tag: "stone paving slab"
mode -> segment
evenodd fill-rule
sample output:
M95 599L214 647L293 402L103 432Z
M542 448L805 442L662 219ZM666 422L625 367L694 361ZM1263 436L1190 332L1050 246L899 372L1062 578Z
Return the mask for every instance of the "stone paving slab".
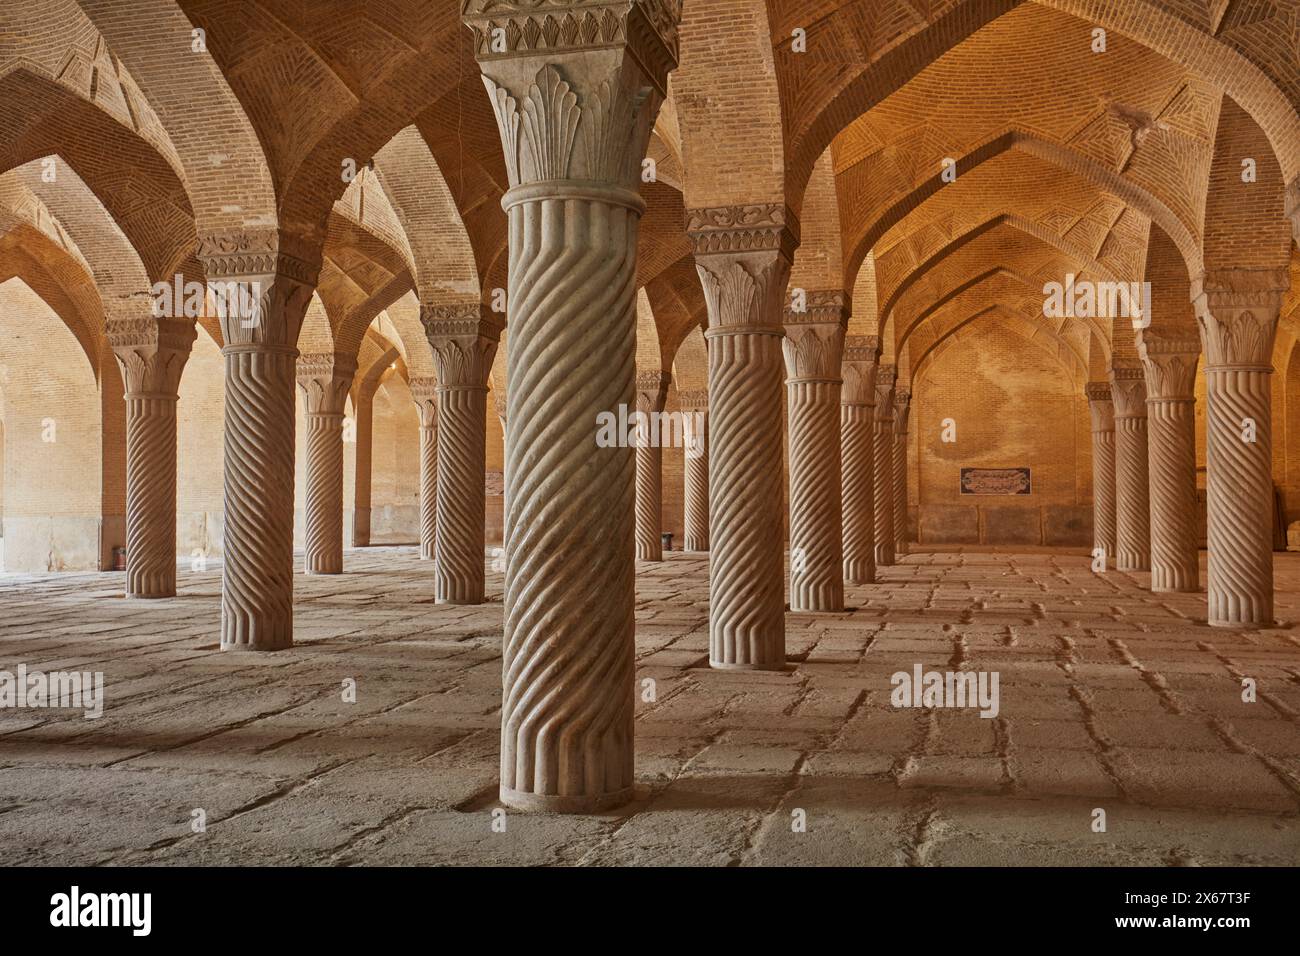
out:
M432 568L407 547L349 550L345 576L296 578L296 647L276 654L231 654L218 651L220 565L199 573L182 564L176 600L139 602L121 599L122 574L0 575L0 669L103 671L104 717L47 709L0 710L0 864L182 864L1155 865L1300 864L1300 555L1276 555L1279 627L1236 632L1203 625L1204 595L1150 595L1142 575L1092 574L1083 552L923 551L880 571L878 585L847 587L845 613L787 615L789 669L765 674L708 669L707 556L671 552L663 563L639 563L637 585L637 798L627 807L587 818L506 813L497 801L502 578L488 566L489 605L453 608L432 603ZM924 670L997 672L998 713L982 718L976 708L894 707L892 676ZM1243 679L1255 681L1255 700L1243 700Z

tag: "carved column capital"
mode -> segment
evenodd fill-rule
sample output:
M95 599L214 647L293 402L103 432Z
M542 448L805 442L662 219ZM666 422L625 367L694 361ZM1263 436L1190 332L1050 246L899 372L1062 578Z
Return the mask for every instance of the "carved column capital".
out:
M854 336L846 336L842 364L842 381L841 404L874 407L876 401L875 386L880 350L878 336Z
M897 369L894 365L882 365L877 368L875 384L875 416L877 421L886 421L892 423L894 415L893 407Z
M414 377L409 380L409 388L419 414L421 427L431 427L436 424L437 416L437 394L438 380L432 377Z
M1111 393L1115 418L1146 418L1146 389L1144 369L1139 365L1124 365L1111 367Z
M196 256L205 268L210 306L215 309L221 326L225 351L254 346L293 350L318 279L321 257L320 242L270 227L209 234L199 238Z
M1284 295L1289 287L1289 277L1285 269L1227 269L1210 271L1192 283L1192 295L1206 355L1206 368L1226 368L1270 370L1273 344Z
M787 372L787 382L840 382L846 321L823 321L821 314L809 313L787 313L785 318L786 334L782 342Z
M679 46L678 28L682 12L682 0L462 0L462 18L473 33L475 56L485 72L494 62L525 58L559 59L570 53L626 50L642 67L648 79L656 83L660 95L666 95L667 74L677 66Z
M678 390L677 397L680 408L684 411L707 411L709 406L709 396L707 390L690 390L684 391Z
M1109 382L1090 382L1085 385L1085 394L1087 398L1092 421L1092 429L1093 433L1109 432L1114 433L1114 407L1112 399L1112 390Z
M420 317L433 353L439 386L445 388L486 388L503 325L499 317L477 303L445 305L421 305Z
M912 393L910 386L897 386L894 391L894 399L893 403L895 430L896 434L900 436L906 435L907 431L910 411L910 404Z
M711 327L765 326L763 317L780 311L773 308L785 291L785 283L799 240L799 224L793 213L781 203L760 203L687 210L686 224L708 303Z
M645 412L662 411L666 401L667 391L671 378L669 373L661 371L638 371L634 381L636 411Z
M1199 339L1193 336L1163 336L1150 334L1149 330L1144 330L1139 342L1139 353L1143 359L1148 401L1194 401L1196 375L1201 347Z
M178 397L179 380L197 334L191 320L144 317L108 320L107 337L122 372L126 396L153 396L174 399Z
M300 355L296 365L296 380L306 397L306 414L342 415L357 367L356 357L340 353L316 353Z
M642 207L638 192L641 163L657 111L667 93L667 75L677 66L680 2L666 0L464 0L462 16L474 35L475 51L501 135L510 185L504 204L530 200L529 184L543 185L546 195L554 194L556 182L569 180L574 195L591 193L594 183L616 188L619 194L602 195L604 199Z

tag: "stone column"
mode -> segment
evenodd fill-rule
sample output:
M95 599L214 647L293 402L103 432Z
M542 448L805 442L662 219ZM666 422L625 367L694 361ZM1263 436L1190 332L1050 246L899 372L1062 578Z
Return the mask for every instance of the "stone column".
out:
M908 523L907 475L908 457L907 432L910 409L911 391L910 387L896 387L894 395L894 433L895 439L892 464L893 470L894 538L896 560L908 553L907 529Z
M708 412L708 391L678 391L678 399L685 422L684 479L684 551L706 552L710 550L709 533L709 461L707 416Z
M481 604L485 596L485 499L487 383L502 327L494 314L475 303L467 306L425 306L420 314L434 354L437 378L437 414L436 603Z
M1274 512L1271 442L1271 353L1288 277L1284 270L1216 270L1193 282L1193 295L1205 350L1205 372L1207 385L1208 621L1211 625L1236 627L1273 626L1273 576L1272 531Z
M506 473L506 463L503 459L502 523L502 557L508 547L510 514L508 493L509 487L508 477ZM506 398L503 390L494 390L493 394L495 411L498 416L503 438L503 448L507 440L507 421Z
M1201 343L1196 337L1161 337L1144 329L1139 348L1143 360L1147 395L1151 532L1151 589L1156 592L1194 592L1199 590L1194 386Z
M677 55L676 5L630 0L602 3L554 0L543 7L521 0L487 3L474 0L463 7L501 133L510 187L503 199L509 228L507 493L511 515L506 567L501 766L501 801L521 809L590 812L626 802L633 794L634 643L634 449L597 446L597 416L633 402L637 234L644 203L639 194L641 161Z
M1114 406L1116 445L1116 569L1123 571L1150 571L1149 456L1148 451L1146 393L1143 369L1139 366L1114 366L1111 371L1112 398Z
M875 385L876 399L873 438L874 457L873 461L874 529L875 535L874 546L875 562L878 567L894 565L895 560L893 451L895 446L893 405L896 370L892 364L878 367Z
M316 283L320 249L303 239L268 229L202 237L197 250L221 324L225 364L224 545L221 648L276 651L293 645L294 404L296 340Z
M636 434L636 499L635 546L637 560L662 561L662 455L661 438L653 427L653 416L664 409L670 376L660 370L637 373L635 385L637 422Z
M842 367L843 383L841 397L841 443L844 577L849 583L870 584L875 582L874 471L874 412L876 399L875 388L879 351L879 339L875 336L847 336Z
M1106 561L1113 564L1116 553L1116 487L1115 422L1110 383L1106 382L1088 382L1085 387L1092 424L1094 550L1101 549Z
M790 610L810 612L839 612L844 608L840 434L841 362L849 311L848 297L841 291L807 291L805 311L796 313L787 307L784 316L786 335L783 344L787 377L790 486Z
M420 518L420 538L419 555L421 560L435 560L436 552L438 477L438 411L437 380L432 377L416 377L409 380L409 387L419 415L420 427L419 449L420 453L419 494Z
M306 454L305 548L304 569L307 574L340 574L343 568L343 422L346 400L356 368L355 357L333 353L300 356L297 367L297 381L305 396Z
M121 369L125 388L127 457L126 514L126 597L166 598L176 595L177 408L179 381L196 335L193 321L147 317L108 321L108 339Z
M708 311L710 463L710 662L712 667L776 670L785 667L784 598L784 543L780 517L783 508L782 353L782 305L797 239L797 222L782 204L757 205L689 210L686 218Z
M378 381L367 379L358 384L354 393L355 429L356 445L352 547L365 547L370 545L373 437L373 395Z

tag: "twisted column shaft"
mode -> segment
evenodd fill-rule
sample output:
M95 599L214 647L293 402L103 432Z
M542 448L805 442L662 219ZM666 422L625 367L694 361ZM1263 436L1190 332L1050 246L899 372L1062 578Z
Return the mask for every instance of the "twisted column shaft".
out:
M658 435L653 434L651 426L652 416L663 412L669 378L666 373L651 371L636 374L636 411L640 417L636 431L636 495L635 548L637 560L662 561L662 445Z
M632 403L635 366L637 237L644 201L639 197L640 166L676 54L676 9L636 2L606 12L604 30L566 35L554 50L530 46L539 24L522 5L467 16L501 135L511 187L505 195L510 250L508 295L506 480L508 504L500 797L508 806L585 813L624 803L633 793L634 641L634 452L623 441L604 448L597 441L600 418ZM560 19L569 3L559 0L546 10ZM586 11L572 3L579 22Z
M485 598L485 498L487 381L499 339L501 324L489 310L477 304L452 306L425 306L420 313L434 354L437 371L437 416L436 599L437 603L480 604Z
M1147 390L1151 532L1151 587L1154 592L1196 592L1199 588L1194 404L1194 387L1200 344L1195 337L1180 339L1161 338L1144 329L1141 346Z
M710 550L709 531L710 526L709 507L709 473L707 411L707 392L693 393L679 393L685 424L684 485L684 549L688 551L705 552Z
M208 290L221 324L225 370L224 548L221 645L223 649L278 650L292 645L295 400L295 344L315 285L321 257L318 241L270 229L251 229L233 233L201 237L196 254L208 278Z
M1094 550L1101 549L1107 562L1113 562L1116 554L1116 484L1115 425L1111 388L1109 382L1090 382L1085 386L1092 422L1092 437Z
M1288 277L1285 270L1239 270L1214 270L1194 285L1194 300L1206 355L1208 547L1207 576L1208 620L1211 625L1238 627L1271 626L1274 622L1272 534L1274 506L1271 442L1271 352Z
M893 479L894 528L895 558L900 558L908 552L907 533L908 502L907 495L907 432L911 395L910 388L896 386L894 400L894 413L895 439L892 463Z
M889 566L895 564L894 497L893 461L895 448L893 402L896 373L894 366L879 366L876 381L876 400L873 439L874 454L872 483L874 499L874 550L876 567Z
M224 347L226 388L225 417L224 548L222 612L222 646L241 649L278 650L292 645L294 436L295 350L290 347L228 346Z
M790 607L791 611L843 611L844 604L839 408L841 395L840 366L848 314L847 297L841 292L806 292L806 312L785 312L786 337L783 342L787 376L789 432L790 492Z
M438 453L439 449L438 428L438 399L435 378L415 378L409 383L420 421L419 450L420 459L419 482L419 513L420 517L419 554L421 560L435 560L437 547L438 483Z
M177 399L173 396L127 394L127 506L126 510L127 554L126 597L157 598L174 596L176 592Z
M1140 367L1123 366L1112 369L1112 398L1115 409L1116 459L1116 547L1116 568L1125 571L1150 571L1150 539L1149 468L1144 373Z
M308 574L340 574L343 568L343 421L346 399L356 367L355 359L345 355L301 355L297 367L298 384L306 396L306 457L305 546L304 569Z
M870 584L875 582L874 472L875 384L879 343L878 337L849 336L846 341L843 363L843 380L840 416L840 432L842 475L842 526L844 578L856 584Z
M782 303L796 242L795 221L785 206L768 204L688 210L687 220L708 312L710 467L710 665L716 668L780 669L785 666L784 598L784 540L779 516L783 507L782 361Z
M123 374L126 405L127 478L126 493L126 597L159 598L176 595L177 409L179 380L195 337L193 322L144 316L107 320L108 337Z

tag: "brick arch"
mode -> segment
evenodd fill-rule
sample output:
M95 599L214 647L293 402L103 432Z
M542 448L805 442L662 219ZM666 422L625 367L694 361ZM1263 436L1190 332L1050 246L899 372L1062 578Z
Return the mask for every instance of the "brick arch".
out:
M669 80L680 134L686 184L685 203L690 208L783 201L785 186L785 150L782 134L781 98L766 5L752 0L689 0L684 6L680 30L680 64Z
M995 316L1003 321L1010 320L1016 325L1028 329L1030 334L1022 336L1028 341L1035 342L1036 333L1050 328L1033 324L1017 311L1000 303L994 303L960 321L927 347L920 357L912 364L911 381L920 381L928 361L945 347L945 343L953 341L962 329L970 328L988 316ZM1087 379L1088 364L1069 343L1060 338L1055 332L1049 331L1049 336L1060 346L1055 353L1043 348L1056 359L1075 382L1081 383ZM1068 363L1062 358L1060 348L1074 360Z
M1265 132L1250 114L1226 95L1220 111L1213 159L1206 186L1204 238L1205 266L1286 270L1291 263L1292 227L1286 216L1286 174L1271 151ZM1249 184L1242 181L1242 161L1247 158L1255 159L1257 180ZM1199 278L1199 273L1192 271L1192 278Z
M1094 259L1088 251L1069 242L1041 224L1033 223L1013 214L1002 213L955 237L947 244L909 272L898 286L892 289L880 308L880 314L886 317L886 323L892 322L892 310L903 294L923 275L940 264L951 254L995 229L1004 225L1037 240L1079 263L1082 271L1094 273L1109 281L1117 281L1117 277L1108 267Z
M973 297L996 295L1003 291L999 289L988 290L983 287L995 280L1001 279L1022 288L1026 296L1033 296L1041 293L1031 280L1017 271L1004 265L997 265L977 276L960 284L941 296L932 304L912 318L898 339L895 354L910 346L913 334L932 317L936 316L947 307L960 305L962 300L969 294ZM1106 330L1097 319L1076 319L1072 321L1085 323L1089 336L1104 339ZM1059 333L1060 327L1054 328L1043 318L1042 325ZM887 330L894 326L891 322Z
M851 54L839 69L803 70L802 54L790 53L790 34L776 32L797 13L797 5L768 0L769 9L778 6L792 12L783 17L773 16L777 68L781 75L788 148L785 195L797 215L813 165L839 131L970 36L1029 0L957 0L940 4L919 30L875 39L884 52L855 73ZM1227 91L1258 118L1289 180L1300 174L1300 97L1286 91L1255 61L1188 22L1165 12L1156 0L1134 0L1122 5L1106 0L1034 0L1040 4L1124 35ZM856 5L856 0L842 0L807 27L810 47L819 31L843 45L839 32L854 32L836 18ZM1276 49L1262 39L1259 62L1267 63ZM900 16L895 23L914 22L914 18Z
M1148 241L1144 280L1151 284L1151 331L1192 339L1200 339L1191 290L1191 274L1175 243L1158 224L1153 223Z
M414 0L332 5L327 16L311 4L280 5L272 12L262 5L219 0L175 0L191 22L207 31L207 46L260 141L275 191L280 229L312 241L320 239L329 210L347 186L339 174L345 158L364 166L388 141L466 76L476 77L471 36L461 25L459 4ZM477 95L487 102L481 83Z
M1169 235L1184 258L1189 272L1196 274L1203 269L1199 237L1158 198L1147 190L1089 158L1060 144L1052 143L1028 131L1013 128L996 135L957 161L958 178L955 183L944 183L939 172L918 184L911 192L897 200L864 229L860 236L852 240L852 248L847 258L846 275L855 275L867 255L888 232L914 212L924 207L927 200L945 190L960 190L966 181L961 175L1013 150L1043 159L1064 171L1078 176L1137 209L1154 221Z
M113 474L124 446L121 384L110 357L77 354L85 345L71 342L60 326L68 325L43 293L0 269L0 322L5 342L0 364L0 383L6 444L5 469L23 469L20 482L5 482L5 569L25 571L96 570L107 566L107 550L120 542L122 506L122 480ZM53 426L54 441L45 441L41 432Z
M113 57L124 66L142 101L146 100L172 147L188 188L199 235L242 229L249 221L275 222L277 215L274 186L261 144L251 122L210 53L192 50L193 26L175 0L134 0L127 6L119 0L76 0L76 4L111 47Z
M15 277L36 294L67 327L78 343L98 380L104 373L105 342L104 309L97 289L81 263L44 233L25 223L14 225L0 236L0 283Z
M672 360L661 349L659 330L655 315L645 288L643 287L637 290L636 301L636 368L638 373L670 370Z
M140 320L153 320L154 292L143 263L135 249L93 193L70 168L64 168L54 182L44 182L39 162L32 162L0 176L0 206L26 218L57 246L62 246L85 272L85 281L93 282L102 305L102 319L96 324L111 334L115 326L130 328Z
M708 387L708 363L707 344L704 337L704 329L700 324L691 328L679 344L671 360L674 383L679 391L706 391Z
M167 281L192 255L197 239L194 216L186 188L166 158L144 138L68 88L21 66L0 77L0 171L6 171L49 156L71 167L109 213L137 251L151 281Z
M690 331L706 320L707 309L693 255L688 253L656 275L645 287L646 292L654 312L662 355L673 356L681 341Z
M393 208L399 215L413 254L416 291L422 304L439 304L459 302L479 302L481 298L481 279L490 267L495 248L479 249L474 246L450 190L430 149L417 128L410 126L400 131L375 156L376 175Z

